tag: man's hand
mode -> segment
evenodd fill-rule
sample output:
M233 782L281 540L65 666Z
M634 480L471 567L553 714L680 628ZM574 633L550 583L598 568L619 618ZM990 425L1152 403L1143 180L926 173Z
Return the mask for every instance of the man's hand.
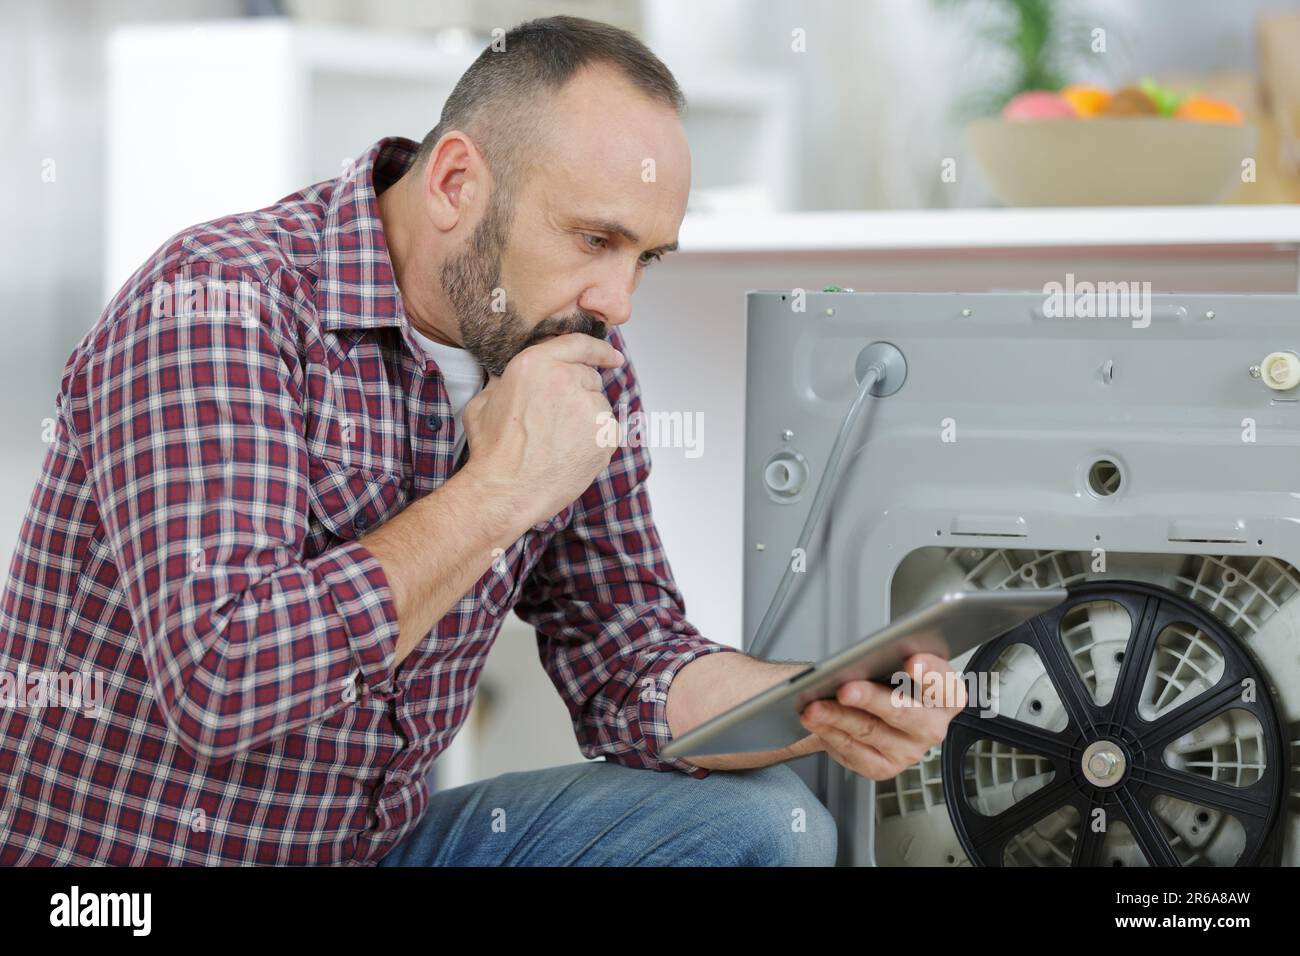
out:
M611 412L597 367L619 367L625 359L608 343L580 333L560 335L523 350L465 408L464 423L472 454L468 463L444 483L362 539L380 565L390 586L399 621L399 636L394 649L394 664L400 664L489 567L493 557L536 523L547 520L583 494L609 462L615 449L597 442L601 416Z
M813 735L796 745L798 754L823 750L843 766L871 780L888 780L921 760L929 749L944 740L949 723L967 704L964 682L949 675L958 674L943 659L931 654L917 654L908 659L904 666L918 692L943 678L940 686L954 691L951 699L941 699L942 706L928 705L906 693L899 693L900 703L895 703L895 687L872 681L853 681L840 686L836 701L824 700L811 703L801 712L801 722Z
M502 376L493 378L466 406L463 424L472 455L466 466L485 485L510 495L531 524L549 519L583 494L609 463L617 446L598 440L602 419L612 411L603 391L600 367L621 367L625 357L608 342L576 331L550 338L520 351L507 365Z

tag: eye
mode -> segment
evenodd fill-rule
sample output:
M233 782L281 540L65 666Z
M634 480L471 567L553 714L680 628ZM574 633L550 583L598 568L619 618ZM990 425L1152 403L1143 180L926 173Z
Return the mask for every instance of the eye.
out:
M659 261L662 257L662 253L645 253L638 263L643 267L648 267L651 263ZM644 256L649 256L649 258L644 258Z
M591 248L602 249L607 242L606 238L598 235L584 233L582 236L583 239Z

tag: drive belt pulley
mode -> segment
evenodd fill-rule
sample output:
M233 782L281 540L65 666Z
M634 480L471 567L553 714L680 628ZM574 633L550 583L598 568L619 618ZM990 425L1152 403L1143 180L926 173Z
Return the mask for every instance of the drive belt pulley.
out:
M1283 802L1287 772L1287 745L1265 675L1237 636L1208 611L1169 590L1135 581L1094 581L1070 587L1067 601L982 646L966 666L968 686L979 687L982 674L996 704L976 693L952 722L942 752L945 802L963 849L974 865L1002 866L1026 862L1024 848L1039 850L1038 864L1173 866L1206 862L1203 845L1214 827L1235 856L1231 866L1266 864ZM997 669L1008 654L1039 657L1042 672L1013 717L1002 709L1016 705L998 696ZM1131 623L1126 639L1103 643L1076 638L1082 628L1071 624L1101 605L1121 607ZM1107 696L1099 701L1098 655L1105 655ZM1121 834L1132 859L1114 851ZM1168 755L1192 750L1193 758L1170 760ZM1052 698L1053 721L1046 720L1045 698ZM1252 727L1248 736L1234 737L1231 728Z

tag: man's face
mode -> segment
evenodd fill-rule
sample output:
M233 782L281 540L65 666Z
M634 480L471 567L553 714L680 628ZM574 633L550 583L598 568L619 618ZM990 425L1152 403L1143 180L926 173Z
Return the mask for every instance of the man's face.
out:
M652 102L614 72L594 69L572 80L552 101L546 125L546 143L534 161L524 165L521 185L514 199L513 223L506 227L511 211L494 191L470 238L444 261L439 279L456 313L463 345L492 375L500 375L513 355L551 335L577 331L604 338L607 326L621 324L631 317L631 296L648 266L675 244L690 188L690 156L680 121L669 107Z
M494 193L489 202L489 208L463 249L447 257L441 271L441 282L457 314L462 344L490 374L499 376L515 354L550 335L577 331L603 338L606 331L606 322L580 308L569 316L547 317L533 324L522 316L500 283L501 263L508 240L506 221L509 211L499 194Z

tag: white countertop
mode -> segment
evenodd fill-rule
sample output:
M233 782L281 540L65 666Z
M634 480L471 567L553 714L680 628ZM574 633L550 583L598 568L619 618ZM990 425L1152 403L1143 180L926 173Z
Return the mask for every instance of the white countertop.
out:
M1300 245L1300 205L1227 205L1203 206L955 209L738 214L687 214L680 232L680 253L739 253L773 251L872 251L877 250L1117 246L1205 246L1279 243Z

